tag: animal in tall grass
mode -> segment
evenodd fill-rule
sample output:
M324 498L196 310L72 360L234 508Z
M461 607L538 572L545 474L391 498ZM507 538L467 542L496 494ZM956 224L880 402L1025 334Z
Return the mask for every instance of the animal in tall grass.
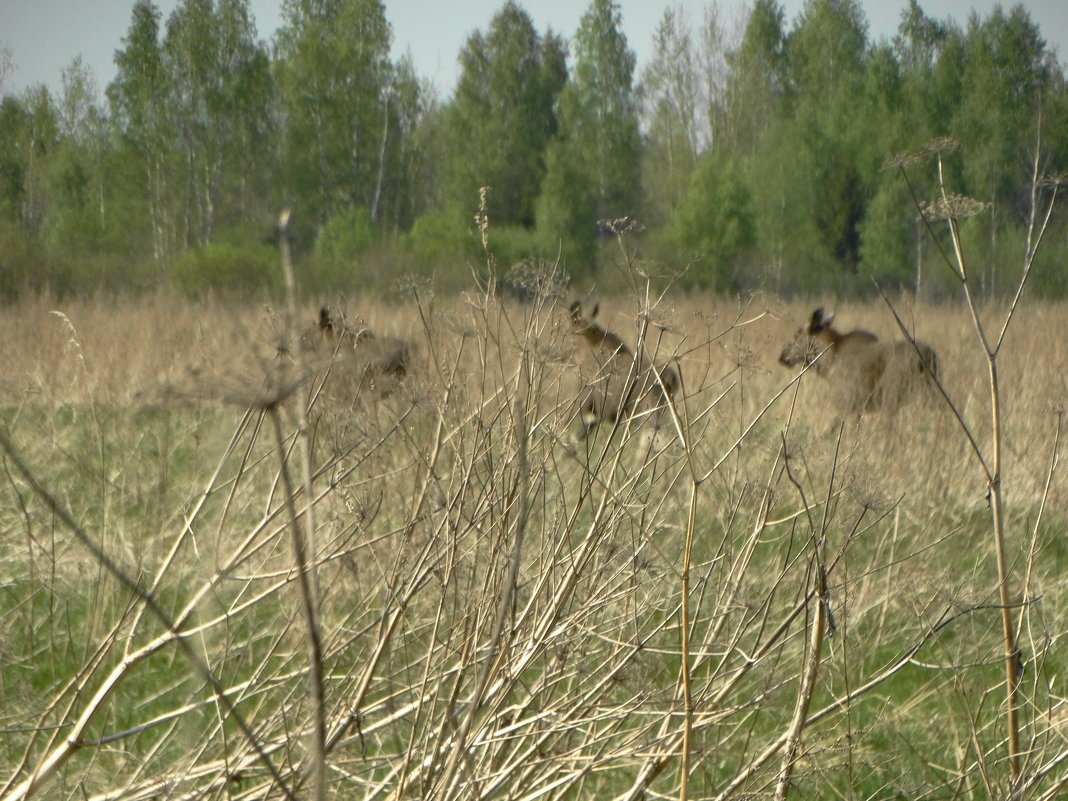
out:
M834 318L821 307L814 311L807 325L801 328L782 350L779 360L785 366L808 365L835 386L837 403L848 411L856 413L881 409L894 410L939 377L938 359L934 349L928 343L901 341L890 343L880 341L874 333L860 328L843 333L832 326Z
M669 365L653 365L642 351L635 354L618 335L603 328L594 321L600 307L596 304L586 316L581 302L575 301L569 308L571 331L583 339L598 369L585 384L580 398L579 423L570 446L581 443L602 423L614 424L629 419L639 423L650 417L653 436L660 425L662 417L668 412L668 405L680 386L679 373Z
M322 306L316 324L303 332L300 341L302 350L307 354L332 361L332 369L338 369L342 373L354 373L361 383L376 385L384 379L398 380L404 377L409 373L411 358L409 346L404 340L394 337L377 335L368 328L351 326L333 316L328 308Z

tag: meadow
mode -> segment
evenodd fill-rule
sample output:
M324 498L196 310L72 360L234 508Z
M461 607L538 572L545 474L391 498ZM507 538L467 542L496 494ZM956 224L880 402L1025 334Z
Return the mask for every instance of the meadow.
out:
M1068 708L1064 704L1068 488L1059 465L1068 370L1068 307L1023 298L998 357L999 394L991 396L987 361L966 305L892 301L903 322L937 350L944 392L918 393L901 407L854 415L835 402L833 381L777 362L782 347L820 304L832 309L841 328L865 327L889 342L902 338L888 303L678 294L651 297L643 289L601 300L601 324L682 376L667 422L648 450L640 442L647 419L602 426L575 450L566 447L589 360L568 325L567 293L538 293L524 303L477 291L449 299L414 290L390 300L328 299L352 320L410 342L409 374L400 380L345 376L346 363L302 364L295 330L315 323L318 303L301 305L295 325L274 305L156 296L70 300L27 298L0 313L0 799L317 798L388 799L887 798L1055 799L1068 783ZM1015 628L1014 679L1007 678L1003 613ZM978 306L979 319L998 332L1006 305ZM995 537L992 502L1002 510L1002 539Z

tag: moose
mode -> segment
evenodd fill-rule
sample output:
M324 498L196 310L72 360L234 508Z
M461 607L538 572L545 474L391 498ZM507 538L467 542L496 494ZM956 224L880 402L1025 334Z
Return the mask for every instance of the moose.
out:
M597 372L583 389L579 410L579 426L573 437L573 445L583 442L603 421L612 424L628 419L636 420L648 416L653 419L654 431L680 385L679 373L669 365L653 365L643 353L635 354L618 335L595 323L600 304L594 305L588 316L584 312L582 302L574 301L569 308L571 332L583 338L597 366Z
M409 373L411 355L408 344L402 339L386 336L379 336L369 329L349 326L333 317L329 309L325 306L320 309L317 323L303 332L300 339L301 348L304 352L338 360L344 365L354 367L362 382L373 384L380 378L402 379Z
M881 409L894 410L915 393L919 385L939 378L938 356L929 344L918 341L881 342L873 332L857 329L843 333L831 326L835 315L827 314L821 306L813 312L807 325L801 328L782 350L779 360L784 366L793 367L803 364L835 384L848 411L857 413Z

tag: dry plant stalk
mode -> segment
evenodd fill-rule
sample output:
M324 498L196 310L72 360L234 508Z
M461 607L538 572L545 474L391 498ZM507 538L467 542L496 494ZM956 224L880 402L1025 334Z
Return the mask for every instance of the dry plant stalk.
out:
M281 792L289 799L296 799L247 721L237 710L230 693L213 674L209 666L187 642L187 637L195 633L197 629L183 630L193 607L187 607L184 614L174 619L94 542L69 513L37 479L6 436L0 434L0 447L37 494L101 565L137 598L164 626L165 632L137 651L126 651L123 661L112 670L93 695L71 730L31 772L23 782L4 789L3 801L16 801L33 796L83 747L83 733L101 711L105 703L128 676L131 669L166 646L174 644L181 650L193 668L211 688L215 697L238 726L258 760L266 769Z
M987 619L1001 608L973 589L982 573L962 576L974 485L957 465L970 446L941 420L865 418L830 427L820 383L779 373L774 361L794 310L702 298L670 306L649 289L634 294L637 350L680 365L681 383L667 410L675 437L645 451L640 420L598 428L584 454L561 449L579 398L566 301L547 291L521 304L484 290L452 305L417 292L408 310L385 305L370 314L408 316L420 336L418 362L389 397L360 394L334 405L314 389L251 393L253 410L201 400L163 415L100 405L99 424L55 413L69 400L50 396L36 419L29 404L5 418L5 433L39 465L53 465L36 483L64 488L64 504L133 586L82 574L69 557L74 543L8 456L0 519L26 534L0 543L0 563L18 576L17 608L0 614L0 628L26 640L27 659L5 675L4 766L0 796L125 801L164 797L272 798L322 793L339 801L426 798L713 798L906 792L906 777L928 770L928 796L995 789L1003 737L967 706L968 693L990 694L980 664L990 661ZM1068 754L1052 722L1032 738L1016 798L1047 798L1065 783ZM142 526L139 448L163 424L175 449L151 458L170 463L159 512ZM1033 490L1036 518L1064 507L1054 450L1047 469L1006 489L1009 511ZM48 608L29 608L35 597L74 603L94 591L72 637L49 627ZM1028 592L1057 593L1036 522ZM72 310L92 374L101 347L90 306ZM1052 603L1049 622L1029 617L1035 642L1059 633ZM934 336L949 365L960 361L967 344ZM948 310L940 325L954 333L971 315ZM187 647L206 665L217 686L190 665ZM961 374L947 371L945 390L960 393ZM87 462L107 478L84 487ZM42 689L14 684L31 671ZM1025 446L1037 450L1045 438L1036 428ZM94 459L76 458L84 438ZM1061 669L1049 649L1049 673ZM319 658L308 637L319 632Z
M272 421L279 458L279 471L287 501L295 566L298 575L309 653L309 679L313 708L314 724L310 773L313 799L322 801L326 793L326 758L327 714L324 682L323 650L319 619L319 592L317 572L311 555L316 552L313 506L308 502L314 495L311 436L305 402L297 403L297 426L296 437L299 447L303 504L299 510L296 506L297 493L292 485L286 460L285 440L278 404L272 404L268 409ZM297 345L298 337L297 286L292 262L289 229L290 211L285 209L280 215L278 228L281 256L281 264L286 292L286 340L297 359L298 375L304 376L307 371L301 348Z
M1055 206L1058 183L1048 184L1039 174L1041 139L1037 137L1032 165L1030 214L1022 269L1010 304L995 335L983 323L960 234L960 220L982 211L983 204L949 193L946 184L943 159L944 143L929 149L935 156L939 200L925 210L918 200L903 162L897 164L934 242L939 242L931 227L931 219L942 219L946 222L952 249L952 258L938 245L943 260L958 280L970 315L977 344L985 358L990 406L989 433L989 452L979 444L979 438L966 421L959 405L935 378L936 382L970 446L984 476L991 518L993 545L997 568L997 586L1002 632L1005 691L1005 723L1009 788L1015 788L1020 782L1022 757L1019 684L1024 668L1024 658L1017 642L1017 625L1013 618L1015 603L1006 542L1004 479L1004 420L999 358L1011 324L1018 313L1020 301ZM887 301L901 330L916 348L917 342L891 304ZM1040 186L1051 187L1044 210L1040 208ZM1041 220L1036 235L1035 225L1040 216Z

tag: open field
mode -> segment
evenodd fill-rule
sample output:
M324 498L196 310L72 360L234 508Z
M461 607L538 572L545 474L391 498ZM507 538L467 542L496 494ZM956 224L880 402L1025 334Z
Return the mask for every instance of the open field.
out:
M899 303L898 314L938 353L943 386L960 419L936 391L920 391L900 408L853 415L836 401L833 381L778 364L779 352L820 302L669 295L644 316L635 297L602 299L600 323L682 375L681 389L655 438L648 420L604 425L573 454L566 447L582 385L593 369L569 326L565 298L523 305L479 297L343 304L352 322L408 340L413 354L406 378L373 380L318 357L306 381L296 348L279 309L155 296L137 300L25 301L0 313L0 430L10 443L0 463L0 799L305 798L359 799L534 798L824 798L1055 798L1068 781L1068 722L1061 637L1068 631L1068 485L1056 463L1068 386L1068 306L1023 302L999 357L1003 438L1000 458L1011 613L1018 637L1018 765L1009 755L1001 608L985 465L994 461L987 365L966 307ZM900 339L893 316L883 303L837 306L836 325ZM981 313L994 329L1006 310L992 306ZM299 324L312 325L319 307L306 306Z

